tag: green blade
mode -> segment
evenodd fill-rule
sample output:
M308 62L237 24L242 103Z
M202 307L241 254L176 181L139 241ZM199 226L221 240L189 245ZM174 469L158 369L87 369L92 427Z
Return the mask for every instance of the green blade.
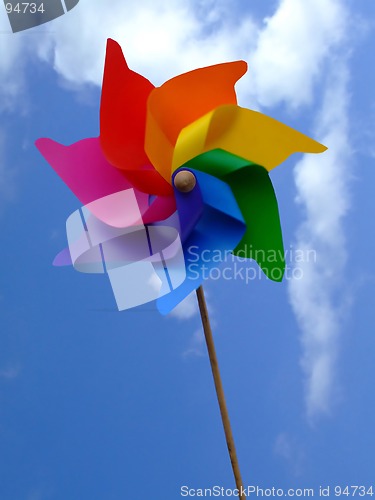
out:
M284 252L277 200L268 171L263 167L220 149L216 149L202 154L186 163L185 167L199 170L219 178L230 186L247 225L247 229L242 239L233 252L237 256L254 259L269 279L276 281L281 281L285 270L285 263Z

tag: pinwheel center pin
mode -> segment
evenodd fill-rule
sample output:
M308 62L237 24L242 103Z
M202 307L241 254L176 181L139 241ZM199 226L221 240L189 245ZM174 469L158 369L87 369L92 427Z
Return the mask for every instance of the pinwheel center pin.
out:
M178 172L174 178L174 187L181 192L186 193L191 192L194 188L196 184L196 178L194 174L188 170L182 170Z

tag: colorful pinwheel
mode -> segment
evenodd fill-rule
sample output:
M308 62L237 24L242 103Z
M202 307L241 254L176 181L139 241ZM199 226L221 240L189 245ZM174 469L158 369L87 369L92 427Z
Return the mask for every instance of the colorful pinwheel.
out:
M258 112L238 107L234 85L248 68L243 60L203 68L180 75L155 88L148 80L128 68L120 46L114 40L108 40L100 112L100 138L85 139L67 147L48 139L39 139L36 144L44 157L85 206L70 217L67 223L69 248L60 253L54 261L55 265L73 264L81 272L107 272L120 310L156 299L160 312L167 313L202 283L202 253L207 256L211 250L224 258L227 252L256 260L266 275L272 280L281 281L284 271L284 254L277 202L268 172L295 152L319 153L325 150L324 146L283 124ZM214 263L205 259L205 269L217 264L217 256Z
M277 202L268 172L295 152L321 153L326 147L264 114L237 106L234 84L247 70L246 62L239 61L202 68L177 76L156 89L147 79L128 68L120 47L116 42L108 39L100 112L100 137L82 140L70 146L63 146L50 139L39 139L36 144L45 158L84 205L67 219L68 247L55 258L54 265L72 264L78 271L108 274L119 310L123 310L156 299L159 310L167 314L192 291L196 289L229 452L240 498L244 498L240 473L202 288L203 271L217 265L219 255L223 260L228 252L256 260L267 277L281 282L285 267L282 237ZM204 258L215 251L215 259Z

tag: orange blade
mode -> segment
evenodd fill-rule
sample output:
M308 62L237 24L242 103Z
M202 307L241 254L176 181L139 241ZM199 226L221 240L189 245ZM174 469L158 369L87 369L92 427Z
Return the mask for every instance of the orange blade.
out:
M148 101L145 149L154 166L165 179L169 180L171 176L171 166L174 146L182 129L215 108L225 104L236 104L237 102L234 86L236 82L247 71L247 64L243 61L232 62L220 64L191 71L173 78L151 92Z

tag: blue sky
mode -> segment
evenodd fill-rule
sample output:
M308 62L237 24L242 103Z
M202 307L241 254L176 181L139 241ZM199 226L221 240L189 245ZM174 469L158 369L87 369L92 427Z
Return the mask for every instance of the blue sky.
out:
M260 110L317 139L330 149L322 155L294 155L271 173L279 204L286 249L314 249L317 259L295 263L303 277L278 284L265 280L209 280L205 284L226 395L245 485L286 488L317 488L321 485L373 485L375 397L373 389L375 349L374 324L375 239L372 230L374 168L375 74L373 69L375 5L370 1L294 0L245 2L182 0L145 1L141 4L126 1L82 0L71 12L44 26L12 35L4 9L0 8L0 222L2 231L0 289L0 494L1 500L114 500L139 498L178 499L181 486L206 489L215 485L234 488L218 407L194 296L167 317L160 316L153 304L118 313L108 281L104 276L79 274L72 269L51 267L54 256L66 245L65 220L80 204L36 150L34 140L47 136L66 145L99 134L98 114L106 38L112 37L121 44L130 66L158 85L175 74L200 66L242 58L250 64L248 73L238 85L239 105Z

